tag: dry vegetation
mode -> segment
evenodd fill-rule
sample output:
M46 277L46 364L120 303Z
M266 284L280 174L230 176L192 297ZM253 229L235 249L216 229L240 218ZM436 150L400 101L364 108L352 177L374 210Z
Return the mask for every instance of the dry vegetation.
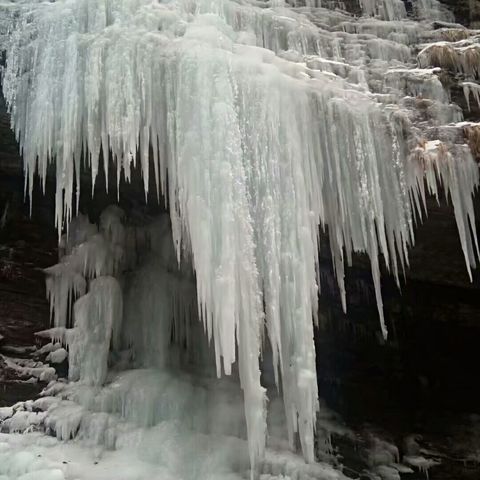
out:
M464 127L464 134L467 141L471 149L473 156L478 160L480 160L480 124L472 124Z
M436 43L428 46L419 53L418 58L419 65L423 68L432 67L439 67L458 72L474 77L480 77L480 44L474 44L464 41L453 43Z

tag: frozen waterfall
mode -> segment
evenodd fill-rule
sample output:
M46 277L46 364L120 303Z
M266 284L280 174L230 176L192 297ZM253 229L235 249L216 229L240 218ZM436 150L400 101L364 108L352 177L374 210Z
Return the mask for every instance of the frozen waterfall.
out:
M341 1L234 0L58 0L50 2L19 0L0 3L0 49L7 50L2 80L14 130L23 155L29 202L37 172L44 188L48 171L56 172L56 223L64 255L47 273L47 288L58 338L69 347L71 381L90 389L100 387L107 377L107 357L114 353L120 363L124 346L133 346L138 367L159 369L191 363L216 365L216 376L237 375L242 390L249 459L253 473L264 457L267 428L267 393L261 381L260 358L271 354L273 375L283 397L288 439L292 449L298 436L305 460L314 462L314 433L318 399L313 331L318 308L320 229L327 230L335 271L345 310L344 272L356 251L369 254L382 332L386 338L379 273L383 262L399 283L408 265L408 248L414 244L414 225L425 215L427 194L445 194L453 204L461 243L469 275L479 256L472 197L479 183L479 173L465 132L480 126L466 122L439 77L443 67L465 73L465 96L478 102L480 33L466 30L463 39L451 38L453 16L435 0L412 0L414 11L408 14L403 0L359 0L360 18L339 9ZM163 218L133 228L116 207L104 211L98 228L78 213L83 172L91 172L92 188L102 168L109 188L131 178L133 168L141 169L146 198L151 190L168 208L170 220ZM164 383L182 391L184 379L154 378L147 369L145 398L135 399L125 385L142 380L126 374L116 384L125 395L121 408L114 398L115 382L96 400L83 393L80 409L117 413L146 425L155 425L155 418L139 421L129 409L138 400L152 416ZM53 423L76 419L59 407L48 415ZM62 426L67 440L80 427ZM175 341L190 353L168 351ZM443 28L433 29L430 19L443 20ZM236 424L233 434L242 437L242 429ZM84 421L82 435L92 438ZM206 338L196 325L203 323ZM135 278L124 279L133 270Z

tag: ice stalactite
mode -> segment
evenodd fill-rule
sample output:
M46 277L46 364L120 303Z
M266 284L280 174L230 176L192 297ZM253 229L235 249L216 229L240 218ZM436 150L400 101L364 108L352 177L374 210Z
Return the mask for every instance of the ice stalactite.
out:
M127 254L132 254L132 249L126 250L125 233L119 217L120 212L113 207L103 213L100 223L100 232L97 226L90 224L87 218L81 215L69 224L68 232L60 240L60 253L64 252L59 263L45 270L47 295L50 301L53 323L55 327L66 327L71 317L72 306L75 300L86 293L87 280L104 275L113 275L119 271L121 266L125 261Z
M364 13L369 16L375 16L377 15L384 20L390 21L395 20L399 20L405 18L407 14L405 4L402 0L360 0L360 4Z
M59 327L63 327L67 326L68 318L74 302L77 298L84 294L86 290L86 285L85 278L78 272L73 269L65 262L46 269L46 285L47 295L50 302L50 309L54 324Z
M453 206L461 243L470 279L472 280L472 273L471 269L476 267L476 258L480 258L480 253L475 224L475 217L472 203L465 199L461 192L463 188L474 190L480 181L478 168L474 161L470 161L463 165L455 159L471 157L470 149L465 145L458 147L464 151L451 151L439 140L427 142L423 147L419 147L414 154L421 163L420 168L425 171L427 190L439 200L439 194L438 185L442 185L447 197L451 199ZM424 204L426 196L423 183L418 183Z
M407 18L406 2L403 0L359 0L362 11L366 16L376 16L382 20L391 21L397 21ZM418 19L439 20L449 22L454 22L454 15L446 9L438 0L410 0L410 3Z
M480 109L480 84L473 82L463 82L462 85L465 97L469 111L471 111L471 96L473 99L476 103Z
M381 299L380 257L398 281L408 264L408 248L414 244L414 219L421 217L425 200L424 179L433 194L443 186L453 203L467 265L475 265L476 249L472 196L478 184L478 170L465 143L444 145L449 154L433 155L430 148L418 153L441 118L461 120L433 66L478 76L477 39L424 45L416 63L413 47L434 37L432 24L403 19L402 1L361 1L366 15L358 21L348 14L307 4L296 9L281 1L269 2L214 0L158 2L147 0L60 0L52 3L14 2L4 7L10 36L0 36L7 53L2 85L24 160L27 190L31 200L34 174L38 171L44 186L49 163L56 172L56 224L61 234L78 210L82 169L91 171L92 191L101 168L105 173L107 189L129 179L135 165L142 171L146 198L151 188L168 200L173 240L171 256L177 264L190 258L197 287L177 283L169 270L150 293L145 283L163 265L158 258L137 276L128 294L157 303L158 317L142 312L145 325L162 332L170 326L173 335L185 334L185 343L190 342L185 316L195 317L193 304L213 346L217 375L238 373L243 393L251 464L254 468L264 453L266 425L266 392L260 381L259 359L266 334L272 351L275 375L283 395L289 440L292 447L298 434L305 459L314 461L313 434L318 402L313 329L318 303L319 228L328 228L330 247L344 310L346 306L345 271L356 251L369 254L383 336L387 335ZM100 227L72 225L62 245L66 255L49 273L49 290L57 328L67 327L72 301L79 297L73 312L85 334L95 316L105 344L115 332L112 318L102 318L106 305L90 287L116 289L99 279L118 276L138 260L139 245L155 244L156 238L125 228L121 212L110 208L100 219ZM124 334L138 346L138 364L153 362L146 350L157 353L159 366L170 360L161 347L151 350L151 339L127 326ZM102 349L102 368L89 381L101 384L106 349ZM416 2L419 9L436 8L438 2ZM169 303L171 287L177 300L186 297L189 301ZM429 105L422 113L418 104Z

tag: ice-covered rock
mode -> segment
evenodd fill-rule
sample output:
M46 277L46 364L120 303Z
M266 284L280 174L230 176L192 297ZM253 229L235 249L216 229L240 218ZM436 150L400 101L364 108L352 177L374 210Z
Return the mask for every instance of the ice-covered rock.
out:
M22 433L33 428L40 426L44 419L46 413L40 412L34 412L22 411L18 410L10 417L4 420L1 425L2 431L5 431L13 433L17 432Z
M6 367L13 371L21 378L25 380L29 378L43 382L47 382L47 383L56 378L56 374L55 369L47 364L29 359L18 358L3 356L1 356L5 362Z
M438 459L426 458L422 456L405 456L403 459L404 462L409 465L416 468L421 472L423 472L428 480L429 476L429 470L433 467L438 465L441 463Z
M0 407L0 422L1 422L8 418L13 416L14 412L13 408L11 407Z
M64 348L60 348L56 350L51 352L50 352L46 358L46 361L50 363L56 364L64 362L68 356L68 352Z

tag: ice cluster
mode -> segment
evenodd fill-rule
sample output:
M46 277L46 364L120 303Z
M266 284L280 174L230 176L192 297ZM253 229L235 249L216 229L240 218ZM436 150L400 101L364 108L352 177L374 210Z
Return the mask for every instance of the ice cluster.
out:
M172 337L182 338L195 356L210 354L194 346L201 338L192 321L198 316L213 347L217 375L237 373L243 393L250 462L253 468L263 456L266 436L266 389L261 383L260 358L267 349L272 355L274 376L282 391L289 442L293 448L297 435L306 461L314 462L314 429L318 400L313 330L318 306L318 260L320 229L328 229L330 247L343 305L346 309L344 272L355 251L369 254L383 336L388 335L383 316L380 279L381 257L398 282L408 265L408 248L414 244L414 224L424 215L427 191L436 195L443 190L452 200L468 272L479 258L472 199L480 177L461 125L462 115L438 77L442 69L450 69L476 84L479 34L466 31L467 40L449 39L452 17L436 0L412 0L414 21L399 0L361 0L361 19L317 1L298 2L241 0L63 0L40 2L20 0L1 5L0 47L6 49L3 89L24 160L29 201L37 171L44 187L48 170L56 172L56 221L65 254L59 264L48 270L47 286L57 333L69 347L72 380L99 387L107 377L106 357L126 340L136 347L139 362L162 367L174 357L164 354ZM102 168L108 190L131 178L133 168L141 169L146 198L151 190L169 206L172 242L152 232L128 230L120 211L111 208L101 217L99 229L77 218L82 170L91 172L92 190ZM124 272L141 263L141 251L157 251L156 259L138 270L136 279L126 291L121 283ZM447 122L453 136L434 138ZM467 82L465 95L479 91ZM445 22L435 31L431 18Z
M151 218L142 225L133 225L118 207L109 207L102 213L99 227L89 223L84 216L79 216L70 223L69 235L61 238L63 254L60 264L67 265L84 279L87 288L61 316L52 316L56 326L36 334L39 338L51 341L35 352L36 356L46 355L52 363L69 359L69 382L52 380L37 400L24 402L0 410L0 431L33 435L23 442L36 449L40 431L61 443L52 442L49 453L56 461L63 456L61 444L74 445L76 462L82 462L85 447L91 451L97 463L111 467L110 456L129 458L133 473L122 472L125 480L144 478L225 479L240 480L249 469L250 461L242 391L239 387L239 371L235 364L231 376L216 379L215 356L198 317L195 284L191 268L177 264L168 215ZM285 445L285 415L269 365L265 365L266 387L270 388L269 429L268 448L257 462L255 471L265 479L302 476L307 479L344 480L343 474L325 463L307 465L300 456L288 451ZM104 251L90 248L90 243L97 245L100 237L109 249L114 242L121 259L114 269L89 278L86 266L99 261ZM23 469L34 478L45 462L18 464L17 453L25 454L24 449L7 443L5 449L15 453L3 468L9 480L17 469ZM78 467L69 463L61 468L62 478L97 479L98 471L85 470L82 475L75 475ZM327 440L333 431L344 432L329 420L326 408L322 413L322 430ZM48 282L62 282L62 275L55 269L46 269ZM46 480L57 479L54 464L50 470L43 468ZM55 290L50 293L50 301L56 306Z

